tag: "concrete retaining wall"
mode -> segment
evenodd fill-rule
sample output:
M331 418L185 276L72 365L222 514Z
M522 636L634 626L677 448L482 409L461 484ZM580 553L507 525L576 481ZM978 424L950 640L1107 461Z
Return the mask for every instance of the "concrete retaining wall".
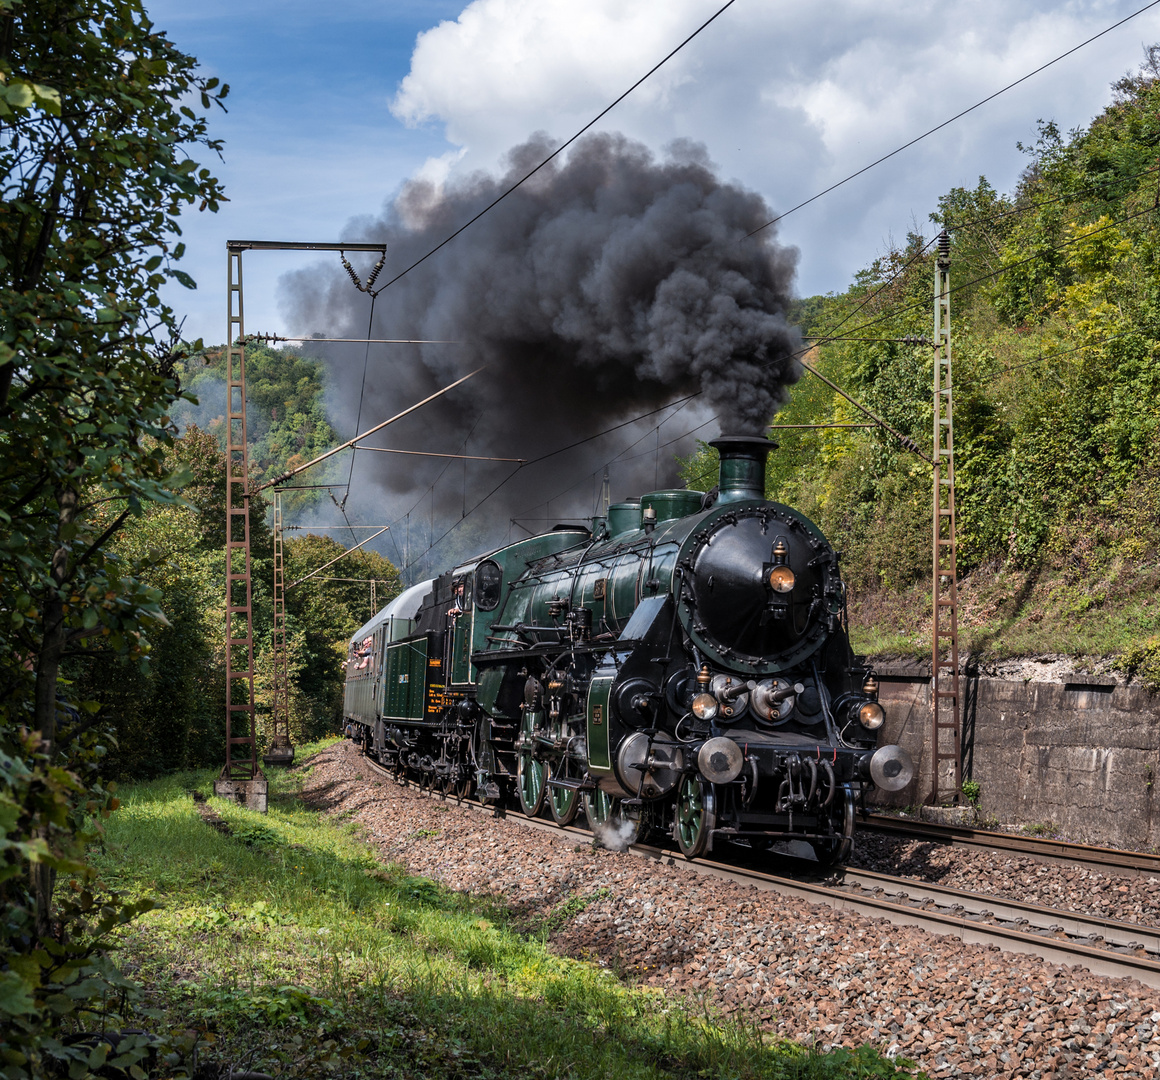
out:
M964 778L981 784L980 814L1007 823L1056 825L1068 839L1117 846L1160 848L1160 699L1136 685L1097 675L1064 675L1061 681L1038 681L1034 678L969 676L959 679L964 698L963 737ZM916 779L908 790L879 798L880 804L903 806L921 803L930 786L930 678L928 665L880 663L877 667L880 679L880 699L887 711L886 741L900 743L916 760Z

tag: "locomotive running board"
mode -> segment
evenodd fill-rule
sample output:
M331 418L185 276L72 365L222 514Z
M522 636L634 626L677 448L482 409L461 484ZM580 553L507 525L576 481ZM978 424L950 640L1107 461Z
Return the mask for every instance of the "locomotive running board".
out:
M596 784L590 779L584 779L580 780L568 778L560 778L550 777L547 782L549 787L553 787L573 791L592 791L596 789Z

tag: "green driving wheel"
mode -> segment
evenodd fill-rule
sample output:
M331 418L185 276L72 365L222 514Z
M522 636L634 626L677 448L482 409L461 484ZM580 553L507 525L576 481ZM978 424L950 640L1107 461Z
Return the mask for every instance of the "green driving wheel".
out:
M529 751L521 751L518 760L518 789L521 808L529 818L536 818L542 809L544 802L549 774L548 764L532 757Z
M550 787L548 794L549 807L554 821L561 827L569 825L575 818L579 808L579 790L557 787Z
M608 850L623 851L636 842L639 836L641 825L640 821L624 816L618 799L597 788L595 792L585 792L583 796L584 811L597 842Z
M687 775L681 779L675 810L674 835L679 848L686 859L692 860L704 854L708 848L712 831L715 826L715 799L712 785L707 783L692 775Z
M614 799L605 792L599 788L592 792L585 792L583 796L584 811L590 826L594 829L607 825L613 815L614 807Z

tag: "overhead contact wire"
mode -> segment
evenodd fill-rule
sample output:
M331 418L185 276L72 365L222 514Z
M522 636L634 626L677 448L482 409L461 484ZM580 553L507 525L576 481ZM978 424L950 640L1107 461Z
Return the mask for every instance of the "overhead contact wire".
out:
M472 508L434 541L418 556L406 565L408 570L431 551L448 535L511 480L519 471L602 437L622 428L638 422L675 405L684 403L701 395L704 391L697 391L657 408L607 428L602 431L574 442L518 465L486 495L472 506Z
M361 415L364 401L366 380L369 366L369 341L373 327L373 315L377 292L370 292L371 299L367 335L368 340L364 357L364 369L362 377L358 410L355 428L356 433L361 430ZM344 508L349 497L354 466L358 448L356 444L352 449L352 454L346 487L346 493L340 506L340 510ZM356 285L361 288L360 284L347 263L347 266ZM373 276L367 283L373 282Z
M655 65L595 117L524 176L512 185L458 229L415 262L386 282L377 292L383 291L420 265L457 237L540 171L634 91L729 8L737 0L727 0L727 2Z
M1080 243L1111 229L1130 222L1151 213L1157 212L1157 206L1148 206L1142 210L1111 221L1104 225L1062 242L1047 249L955 286L948 290L948 296L998 277L1049 255L1058 253L1071 246ZM857 332L867 329L887 320L911 311L927 308L928 300L914 302L895 309L853 329ZM814 346L828 343L826 339L819 339L814 342ZM805 355L801 353L794 356Z
M1064 59L1159 4L1160 0L1153 0L1141 8L1004 87L846 177L775 217L746 235L746 239L751 237L849 182L965 116Z

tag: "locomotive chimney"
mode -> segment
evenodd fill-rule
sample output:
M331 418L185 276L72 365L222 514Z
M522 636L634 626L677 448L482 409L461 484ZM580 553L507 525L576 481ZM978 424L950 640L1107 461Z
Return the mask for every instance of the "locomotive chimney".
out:
M719 451L720 465L718 505L747 500L763 500L765 496L765 467L769 452L777 448L777 444L763 437L724 435L708 443Z

